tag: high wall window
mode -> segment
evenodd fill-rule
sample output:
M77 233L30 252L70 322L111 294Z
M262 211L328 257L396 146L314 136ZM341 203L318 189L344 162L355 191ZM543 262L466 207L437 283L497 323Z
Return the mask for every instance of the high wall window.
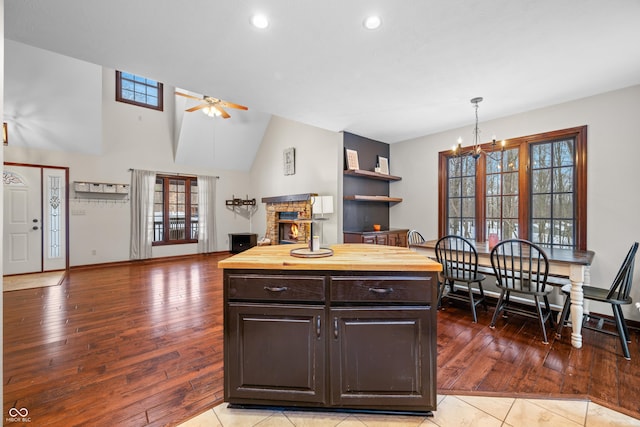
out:
M126 72L116 71L116 100L122 102L153 109L163 111L163 87L162 83Z
M189 243L197 242L198 236L198 199L197 180L193 177L185 177L157 175L154 194L154 245Z
M453 156L450 151L440 153L439 235L454 234L481 242L486 241L489 235L496 234L499 239L523 238L548 247L586 249L586 126L511 139L503 149L487 153L491 144L483 145L484 154L476 160L469 156Z

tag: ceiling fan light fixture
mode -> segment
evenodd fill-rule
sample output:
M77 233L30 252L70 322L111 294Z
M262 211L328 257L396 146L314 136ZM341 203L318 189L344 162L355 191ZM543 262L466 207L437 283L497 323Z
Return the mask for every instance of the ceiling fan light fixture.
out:
M374 30L378 29L381 25L382 21L380 17L376 15L373 15L366 17L363 22L363 26L367 29L370 30Z
M220 111L215 108L211 107L206 107L201 110L205 115L206 115L210 117L217 117L221 115Z
M251 17L251 22L253 26L259 29L264 29L268 27L269 26L269 22L268 18L264 15L260 14L256 14Z

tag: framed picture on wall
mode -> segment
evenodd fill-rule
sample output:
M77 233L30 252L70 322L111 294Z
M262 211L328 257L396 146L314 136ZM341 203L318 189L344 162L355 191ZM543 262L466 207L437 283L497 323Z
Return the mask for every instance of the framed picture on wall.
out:
M292 147L284 149L283 154L283 167L284 175L295 175L295 148Z
M345 149L346 162L348 171L349 170L358 170L359 168L358 154L357 151L349 149Z
M380 173L382 174L389 175L389 165L388 158L380 156L378 156L378 164L380 169Z

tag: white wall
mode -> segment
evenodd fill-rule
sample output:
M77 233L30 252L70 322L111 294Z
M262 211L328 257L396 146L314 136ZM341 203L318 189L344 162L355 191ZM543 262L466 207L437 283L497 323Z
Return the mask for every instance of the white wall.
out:
M4 98L4 117L9 126L13 144L31 148L50 149L99 155L101 147L102 125L102 70L99 66L13 41L5 40L6 53L5 72L7 89Z
M501 140L583 125L588 125L587 181L587 232L588 248L596 253L591 270L592 284L604 287L609 286L633 241L640 241L640 192L637 187L640 180L638 161L640 157L640 142L638 138L638 118L640 114L640 85L487 122L480 122L480 128L488 135L494 134ZM391 227L417 228L427 238L437 238L438 152L452 148L459 135L471 137L472 122L469 126L390 145L395 172L404 179L391 185L392 196L405 198L403 202L394 206L390 214ZM640 301L640 260L637 261L632 295L634 301ZM623 310L630 319L640 320L637 308L628 306ZM594 306L594 312L609 312L606 307Z
M99 153L91 154L40 149L10 144L4 151L4 161L69 167L71 186L74 181L86 181L120 183L130 183L130 168L144 169L166 172L193 174L218 175L216 211L217 215L217 250L228 250L227 233L247 231L250 225L248 219L236 214L225 207L224 200L236 195L249 193L249 173L175 164L174 160L173 137L173 88L165 86L165 112L160 112L115 101L115 82L114 71L95 66L101 72L101 121ZM129 236L130 230L129 203L87 201L76 196L74 191L70 191L70 266L129 260ZM155 257L197 253L195 244L156 247L152 250ZM62 100L55 108L63 109L67 107Z
M258 210L253 219L253 230L261 237L265 235L266 221L265 203L261 203L261 197L267 197L306 193L316 193L320 195L330 195L334 197L334 213L329 215L323 226L324 244L330 244L341 241L341 191L338 184L342 179L342 134L273 116L267 129L251 170L251 188L250 197L258 197ZM295 147L295 174L285 176L283 172L283 150L290 147Z

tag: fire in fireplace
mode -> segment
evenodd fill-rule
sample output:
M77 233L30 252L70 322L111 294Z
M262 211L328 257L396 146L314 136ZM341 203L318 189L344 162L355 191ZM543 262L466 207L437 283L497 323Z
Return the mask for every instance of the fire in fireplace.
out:
M279 231L279 243L282 244L299 243L300 232L300 228L296 220L298 217L298 212L280 212L279 215L278 225Z
M281 222L279 227L280 229L280 237L279 242L280 244L299 243L299 228L298 224L294 223L287 223Z

